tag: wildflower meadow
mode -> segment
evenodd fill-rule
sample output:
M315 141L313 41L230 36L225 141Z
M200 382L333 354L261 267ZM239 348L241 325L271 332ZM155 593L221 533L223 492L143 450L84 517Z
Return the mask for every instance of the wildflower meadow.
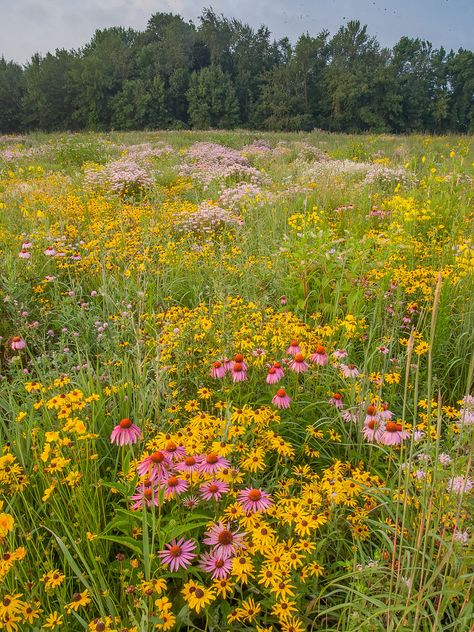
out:
M197 631L314 632L468 632L473 629L474 534L473 397L474 145L470 136L337 135L319 131L295 133L169 131L1 136L0 144L0 629L9 632L51 630L105 632Z

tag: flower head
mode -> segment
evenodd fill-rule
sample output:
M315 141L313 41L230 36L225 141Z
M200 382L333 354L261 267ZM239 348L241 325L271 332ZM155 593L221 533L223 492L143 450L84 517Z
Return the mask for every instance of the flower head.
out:
M275 395L272 399L272 403L278 408L280 409L289 407L291 402L291 398L286 393L285 389L282 388L277 391Z
M21 350L25 348L26 346L26 342L19 336L14 336L11 341L11 349L14 350Z
M238 549L244 548L243 541L246 533L240 533L238 530L232 531L230 523L224 524L221 521L212 526L210 530L206 532L203 542L213 547L215 552L224 557L229 557L236 554Z
M177 571L180 567L187 568L196 556L195 552L196 545L193 540L186 540L183 537L179 540L174 539L172 542L165 545L165 549L159 552L158 555L163 563L169 566L171 572Z
M272 500L266 492L260 489L254 488L246 488L238 493L237 499L247 514L266 511L272 504Z
M110 442L122 446L128 444L134 444L142 437L142 433L139 427L132 422L129 418L124 418L115 426L110 436Z

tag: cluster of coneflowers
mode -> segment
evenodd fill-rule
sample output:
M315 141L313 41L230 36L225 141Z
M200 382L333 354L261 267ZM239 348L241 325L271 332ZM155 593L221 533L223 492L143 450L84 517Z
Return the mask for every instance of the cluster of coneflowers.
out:
M231 464L227 459L214 452L204 454L188 455L184 447L169 440L164 449L156 451L142 459L137 466L137 473L140 479L136 492L131 498L133 510L140 510L144 505L148 508L159 505L161 498L169 499L186 492L192 482L193 474L213 477L222 470L230 468ZM231 523L217 522L205 534L204 543L212 547L200 557L200 568L211 573L213 579L219 579L227 576L232 567L232 559L241 548L245 548L243 541L245 534L231 528ZM194 540L173 539L159 555L163 563L169 566L172 572L188 566L196 556L195 552L196 546ZM274 503L263 489L248 487L237 492L237 502L247 515L264 512ZM121 446L136 443L142 436L141 429L129 419L125 417L114 427L110 438L111 442ZM223 495L229 491L229 484L214 477L200 485L199 493L202 499L208 501L219 501ZM192 496L187 499L186 505L193 506L198 500Z
M379 407L372 405L368 406L364 420L363 431L364 438L368 441L386 445L398 445L410 435L404 430L402 424L392 420L393 414L388 408L388 404L384 403ZM266 384L273 385L279 383L285 375L285 368L298 374L307 372L310 368L310 364L324 366L328 364L330 357L324 346L318 345L313 353L307 359L303 354L298 340L293 340L286 351L288 357L267 365ZM234 383L248 381L248 366L242 354L236 354L233 359L227 358L213 363L210 370L211 377L215 379L221 379L230 374ZM342 396L338 393L334 393L328 403L340 409L342 418L346 421L358 421L360 417L360 409L356 412L344 410ZM272 404L279 409L289 409L292 400L284 388L278 388L272 399ZM337 366L345 378L356 378L361 374L354 364L345 364L341 362ZM332 353L332 357L339 361L347 356L347 352L343 349L337 349Z

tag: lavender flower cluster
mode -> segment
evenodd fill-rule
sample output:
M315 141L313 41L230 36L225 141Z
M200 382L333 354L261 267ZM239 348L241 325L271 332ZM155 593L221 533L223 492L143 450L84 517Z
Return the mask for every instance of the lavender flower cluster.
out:
M261 204L268 198L267 193L262 190L258 185L246 182L239 182L233 187L226 188L221 191L217 202L224 207L234 210L239 208L245 202L250 199ZM259 197L259 201L255 199Z
M107 163L104 168L99 170L90 168L86 170L85 177L85 186L106 188L112 192L121 196L128 196L135 195L152 186L154 181L138 163L126 157Z
M160 157L173 151L171 146L161 143L153 146L150 142L131 145L123 145L118 148L123 152L122 157L117 160L107 163L104 168L99 169L95 166L86 169L85 176L85 186L105 188L115 194L122 196L129 196L136 195L153 186L154 180L149 174L149 164L151 159Z
M182 165L180 169L180 175L190 177L197 180L205 185L210 184L213 180L239 177L248 179L254 184L262 181L263 177L261 172L250 164L247 158L242 155L240 151L215 143L203 142L199 142L192 145L187 152L188 162Z
M46 147L34 147L26 148L19 146L11 148L6 148L0 151L0 160L7 162L11 162L40 155L46 151Z
M401 168L393 168L377 164L372 164L368 170L364 180L364 184L369 184L390 185L394 184L411 185L415 183L413 175Z
M218 232L226 228L235 228L243 224L242 220L228 210L210 204L206 202L200 205L195 212L180 218L175 224L179 233L207 234Z

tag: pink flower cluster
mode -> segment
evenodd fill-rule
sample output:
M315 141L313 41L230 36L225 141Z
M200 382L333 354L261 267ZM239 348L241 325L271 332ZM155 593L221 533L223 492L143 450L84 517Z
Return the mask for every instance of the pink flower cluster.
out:
M203 234L208 234L228 228L235 228L243 224L243 220L230 212L230 211L208 203L202 203L195 212L181 216L175 223L179 232L184 233Z
M188 176L206 185L216 179L221 179L241 177L248 178L251 182L256 183L262 180L263 176L259 170L251 166L250 162L242 155L240 151L215 143L203 142L199 142L192 145L189 149L187 155L189 161L181 166L179 175Z
M134 160L127 157L107 163L104 168L99 170L93 169L88 169L85 174L85 184L94 187L105 187L113 193L122 196L136 195L153 186L154 180L148 175L147 171Z
M249 200L252 200L255 205L255 198L259 198L259 203L262 204L268 199L268 194L261 189L258 185L246 182L238 182L235 186L226 188L221 191L217 202L226 208L234 210L238 209L244 203Z

